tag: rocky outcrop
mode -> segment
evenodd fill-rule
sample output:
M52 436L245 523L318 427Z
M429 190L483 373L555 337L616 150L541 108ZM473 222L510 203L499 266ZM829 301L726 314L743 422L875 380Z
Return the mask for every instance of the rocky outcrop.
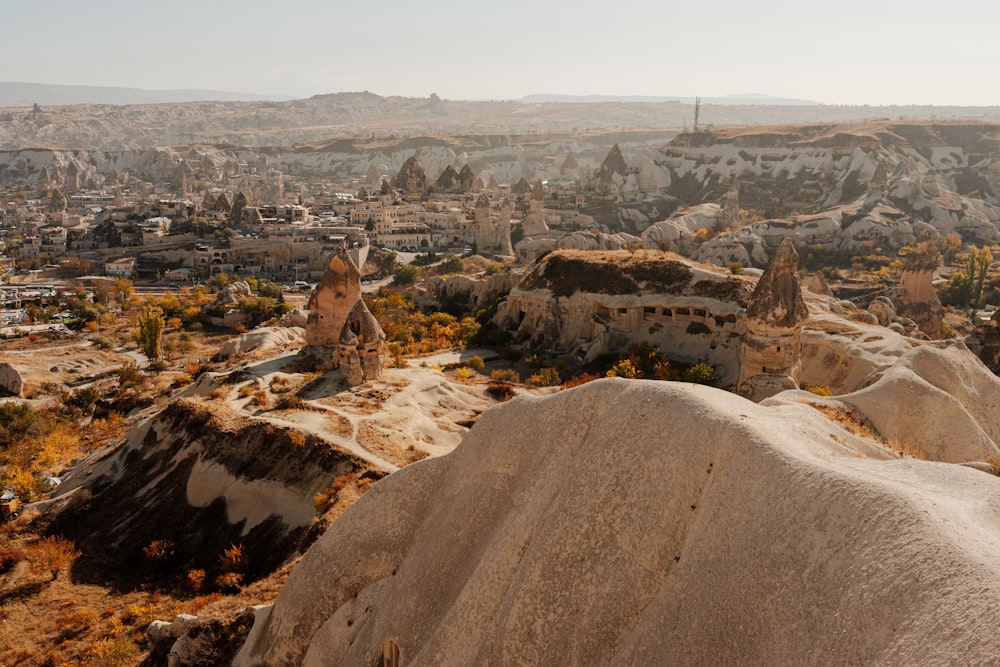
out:
M457 188L458 178L459 178L458 174L451 165L447 165L435 182L434 187L437 190L448 192L455 190Z
M348 384L352 386L380 378L386 356L385 334L365 304L361 294L360 272L347 250L342 248L331 259L327 269L311 295L308 305L309 313L306 326L307 351L318 356L335 367L341 367Z
M336 347L350 311L361 298L360 271L345 250L335 253L321 279L312 292L308 304L309 314L306 329L306 338L308 346L325 347Z
M658 346L670 359L685 363L710 362L716 369L716 378L723 384L735 382L738 371L738 349L742 323L739 316L748 303L752 285L747 279L702 266L673 254L654 251L583 252L560 250L549 253L530 269L499 307L495 320L498 326L512 330L517 337L589 360L606 353L625 350L630 344L644 342Z
M9 363L0 363L0 393L12 396L20 397L23 391L24 382L20 372Z
M747 307L745 329L740 348L740 368L737 389L740 394L757 401L789 388L796 388L801 346L801 328L809 313L802 296L798 278L798 256L791 241L786 239L781 245L758 282Z
M596 179L599 184L606 186L610 186L625 179L628 170L628 166L618 144L614 144L608 153L598 169L596 175Z
M245 582L251 582L270 573L294 553L316 513L313 503L314 495L327 487L333 477L350 472L362 474L369 468L362 460L311 434L304 437L288 427L238 416L224 406L180 397L157 415L129 432L125 440L108 449L103 448L74 468L55 494L61 509L53 519L52 529L76 542L85 555L74 571L74 579L115 581L117 569L128 570L127 581L146 575L153 579L183 577L189 568L205 569L211 579L218 573L221 553L235 544L241 544L246 561ZM173 559L155 564L143 557L143 548L156 539L172 545ZM78 490L87 489L90 495L86 503L75 502ZM107 532L108 521L113 521L115 531Z
M359 299L348 314L340 336L338 349L339 365L349 386L354 386L380 378L385 364L386 354L386 336L380 325L367 307L363 299Z
M975 323L974 330L966 339L966 343L972 352L995 374L1000 375L1000 321L998 317L1000 310L997 310L988 321Z
M231 306L240 304L243 301L253 298L253 292L249 285L246 281L238 281L225 285L219 292L213 306Z
M428 186L428 180L423 169L415 157L411 156L404 163L391 182L391 186L406 193L421 193L427 190Z
M939 259L937 249L933 242L925 241L905 258L898 292L895 302L896 314L913 320L926 335L935 338L940 337L943 321L944 310L932 282L934 273L939 265Z
M463 166L458 175L457 180L458 187L463 193L472 194L478 193L481 189L481 184L480 180L467 162Z
M568 233L550 232L523 239L517 243L515 250L518 260L523 263L531 263L546 254L554 250L621 250L641 244L641 238L623 232L614 234L586 232L580 231Z
M488 308L498 299L507 295L522 277L522 271L509 270L491 276L477 277L463 275L441 276L431 276L423 281L423 291L417 294L418 303L423 308L432 308L439 311L444 304L459 305L469 312L477 312L481 309Z
M1000 594L996 545L1000 539L1000 487L992 476L967 467L907 459L802 403L759 405L711 388L672 383L607 379L544 397L520 397L485 413L461 445L449 455L407 467L378 483L328 530L292 572L269 614L261 614L234 665L376 665L387 654L395 665L665 665L678 664L811 665L990 664L1000 649L990 612Z

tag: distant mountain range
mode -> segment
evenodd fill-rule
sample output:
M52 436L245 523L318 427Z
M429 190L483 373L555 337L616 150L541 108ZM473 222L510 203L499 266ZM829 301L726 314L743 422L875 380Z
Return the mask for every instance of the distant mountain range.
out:
M124 105L213 101L287 101L295 98L288 95L271 95L200 89L152 90L135 88L48 84L17 82L0 82L0 107L30 107L36 103L41 106L57 106L81 104L97 104ZM514 101L522 103L623 103L633 102L694 104L695 97L595 95L531 94ZM702 97L702 104L731 105L817 106L819 102L752 93L717 97Z
M561 103L642 102L654 103L675 102L683 104L694 104L696 97L641 96L587 95L532 94L518 100L524 103ZM822 103L809 100L781 97L763 94L750 93L746 94L727 95L720 97L701 97L702 104L739 105L813 106L818 106Z
M14 82L0 82L0 107L29 107L36 103L42 106L56 106L80 104L105 104L118 105L213 101L241 101L286 100L292 96L261 95L228 91L202 90L149 90L134 88L47 84Z

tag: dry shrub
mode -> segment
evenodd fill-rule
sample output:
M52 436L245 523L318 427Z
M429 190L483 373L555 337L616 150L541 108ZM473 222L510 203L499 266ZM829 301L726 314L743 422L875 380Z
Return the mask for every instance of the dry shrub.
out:
M354 433L354 427L352 422L345 416L335 413L329 413L328 418L338 435L344 437L351 437Z
M406 448L406 463L409 464L429 457L431 454L424 450L416 448L415 446L411 444Z
M356 483L359 477L354 473L346 473L335 478L327 489L318 493L314 497L314 508L320 513L325 511L336 502L339 493L348 486Z
M290 431L288 436L290 445L295 448L299 448L305 446L306 442L306 438L301 431L295 430Z
M239 591L243 582L243 575L236 572L223 572L216 577L215 582L216 587L223 591L230 593L235 593Z
M219 386L210 391L208 398L215 400L222 400L227 398L229 394L229 388L225 386Z
M14 568L17 564L25 559L26 555L23 550L9 545L4 544L0 546L0 574L5 573Z
M73 542L57 536L52 536L37 540L26 548L26 556L32 572L37 574L50 573L52 580L56 579L60 570L73 562L80 556L81 552L77 551Z
M520 382L520 375L516 370L509 368L505 369L496 369L492 371L490 376L492 380L501 383L516 383Z
M163 610L161 605L157 604L132 604L122 614L121 618L123 625L138 626L146 626L158 618Z
M270 388L273 393L281 393L289 391L291 388L291 383L289 379L282 376L273 376L269 384Z
M63 614L58 617L57 622L61 626L63 634L69 636L75 636L95 626L100 620L99 614L95 610L88 607L80 607Z
M467 367L463 367L458 369L456 373L456 377L459 381L464 382L468 381L474 375L474 371Z
M227 572L236 572L244 570L247 564L247 558L243 551L243 544L233 545L224 551L220 558L220 569Z
M187 606L187 613L196 614L204 607L217 602L223 599L223 595L217 592L213 592L205 595L199 595L189 602Z
M205 570L201 569L193 569L188 571L186 578L189 586L194 593L200 592L203 586L206 574Z
M245 398L249 397L254 394L256 390L258 385L254 382L250 382L240 387L238 391L238 398Z
M262 389L253 392L252 398L250 402L252 406L258 407L265 410L271 408L271 402L266 392Z
M184 372L193 377L197 377L204 373L207 369L204 363L200 362L189 362L184 365Z
M514 389L511 384L504 382L490 382L487 386L486 391L488 395L499 401L507 401L515 395Z
M566 381L563 385L563 389L567 389L581 385L601 378L601 375L587 373L583 373Z
M806 385L802 388L805 390L816 395L821 396L827 397L832 396L832 392L827 385Z
M128 420L119 412L113 411L103 418L97 418L92 420L87 430L86 434L92 444L102 444L116 439L122 436L128 429Z
M172 540L155 540L142 549L147 560L158 562L166 560L173 557L175 544Z
M308 408L302 398L295 394L286 393L281 396L278 399L275 404L276 409L281 410L294 410Z
M527 382L530 386L541 387L555 386L561 383L557 368L547 367L541 369L536 373L529 377Z
M807 403L812 407L838 423L851 433L883 444L887 444L884 438L855 410L849 408L830 405Z
M84 653L83 662L84 667L116 667L136 664L140 651L136 643L127 635L121 634L116 636L98 640Z
M325 512L333 502L333 500L328 489L315 494L313 502L314 508L317 513Z

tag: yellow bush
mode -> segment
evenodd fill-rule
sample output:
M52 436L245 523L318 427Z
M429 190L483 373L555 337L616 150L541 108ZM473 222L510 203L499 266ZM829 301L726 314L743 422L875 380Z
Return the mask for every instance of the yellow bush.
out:
M98 640L84 653L83 661L84 667L116 667L136 664L139 653L139 648L133 640L125 634Z

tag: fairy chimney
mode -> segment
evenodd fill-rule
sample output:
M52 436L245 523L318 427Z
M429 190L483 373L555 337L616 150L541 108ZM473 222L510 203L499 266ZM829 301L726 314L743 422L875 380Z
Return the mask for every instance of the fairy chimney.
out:
M924 333L931 337L938 337L942 329L944 310L932 282L933 276L939 264L939 257L937 247L929 237L922 235L918 241L915 250L906 256L900 278L898 293L894 303L897 315L913 320Z
M797 376L800 363L801 327L809 313L801 293L798 274L798 255L790 239L786 238L779 247L757 285L746 310L746 330L741 340L740 373L737 389L740 394L757 402L786 389L797 388Z
M380 377L384 366L386 353L385 334L365 304L361 293L360 272L346 249L342 248L334 255L309 300L306 330L306 343L311 352L343 370L347 383L352 386Z

